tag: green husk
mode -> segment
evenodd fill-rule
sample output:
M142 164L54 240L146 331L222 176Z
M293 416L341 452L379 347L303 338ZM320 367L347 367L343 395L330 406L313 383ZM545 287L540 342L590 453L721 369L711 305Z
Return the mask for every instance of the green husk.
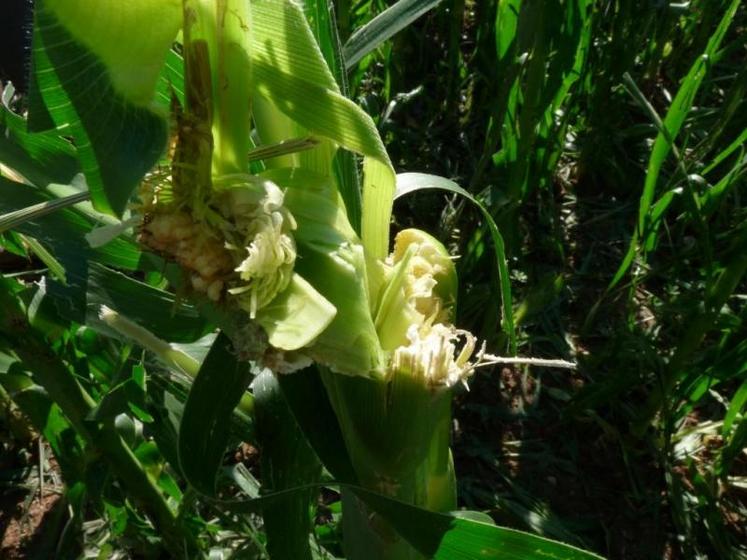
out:
M330 177L323 177L305 169L278 169L265 172L262 177L272 180L285 189L285 203L299 224L295 236L298 253L295 270L302 276L336 308L337 312L333 320L306 351L311 358L338 373L363 376L382 377L385 367L385 360L369 310L369 300L364 251L359 239L348 222L344 204Z
M336 308L299 275L294 273L287 288L273 299L271 303L259 311L256 318L267 334L269 343L274 347L282 350L291 351L298 350L311 343L325 331L333 320L336 314Z

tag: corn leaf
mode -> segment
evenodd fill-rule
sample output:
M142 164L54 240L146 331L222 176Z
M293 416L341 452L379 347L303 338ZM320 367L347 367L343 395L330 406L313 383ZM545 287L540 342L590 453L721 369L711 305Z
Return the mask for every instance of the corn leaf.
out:
M67 126L75 140L82 169L86 176L94 205L100 211L121 215L133 189L162 153L167 137L167 123L164 109L155 107L154 98L159 77L171 44L181 23L181 9L179 1L154 2L144 0L122 3L91 3L84 0L42 0L36 3L33 48L33 72L43 104L57 127Z
M43 388L33 382L30 377L20 372L20 367L15 368L11 366L10 370L6 372L0 366L0 386L7 391L10 396L37 430L42 434L52 449L65 477L67 484L72 485L76 480L81 480L84 474L85 462L82 440L76 433L60 409Z
M276 492L317 482L321 475L321 464L303 434L286 401L277 376L267 369L253 380L252 387L255 398L255 420L259 445L261 451L262 489L266 492ZM291 494L263 509L264 530L267 536L267 548L271 558L290 558L302 560L312 558L309 542L309 535L312 529L312 513L318 489L309 486L306 491Z
M321 335L333 320L336 314L336 308L309 284L302 276L294 273L287 288L275 297L271 303L258 311L256 319L266 332L270 343L273 347L288 351L297 350L312 343L314 339Z
M519 531L453 515L432 512L384 497L369 491L357 488L355 492L374 509L387 519L404 538L429 558L448 560L469 560L477 557L527 560L552 558L556 560L598 560L602 557L575 547Z
M335 479L357 483L357 478L345 446L339 423L331 405L317 366L312 366L292 375L279 376L278 380L287 401L305 436L324 465Z
M63 265L37 240L32 237L19 234L22 240L28 247L29 251L35 255L46 267L52 277L64 285L67 283L65 270Z
M179 465L187 481L196 489L207 496L215 495L216 476L221 464L228 441L230 420L234 409L238 404L249 382L251 365L246 361L238 361L229 338L222 332L216 339L191 387L179 428L178 443Z
M50 183L69 183L79 171L75 148L67 140L61 139L55 131L33 134L26 131L27 123L22 117L13 113L6 106L0 106L0 157L2 164L11 168L33 184L42 187Z
M0 215L0 234L10 229L14 229L25 222L37 219L60 209L72 206L89 198L89 194L85 192L70 195L66 197L47 200L27 207Z
M180 301L172 294L141 282L96 263L91 263L88 268L87 303L89 322L92 326L101 324L96 317L101 306L104 305L120 313L160 338L173 342L193 342L209 332L212 326L202 317L194 306L184 301Z
M328 66L331 70L340 89L341 94L350 98L347 76L344 66L342 47L336 21L334 4L327 0L306 0L306 13L321 51ZM356 158L354 154L345 149L339 149L336 154L333 162L338 188L344 200L349 220L353 228L360 237L361 231L361 187Z
M471 560L475 558L497 558L511 560L602 560L601 556L580 549L573 546L512 529L497 526L457 515L432 512L370 491L359 486L342 483L338 485L352 491L385 519L425 557L442 560ZM286 498L291 494L308 491L310 484L300 487L244 501L216 501L218 505L237 512L248 513L259 513L269 506Z
M384 259L388 253L389 239L389 226L395 182L394 172L385 149L372 120L363 110L342 95L334 77L327 66L300 7L291 1L259 0L252 3L253 38L252 66L256 91L279 110L308 131L363 156L362 241L367 253L374 259ZM320 165L317 171L324 171Z
M134 243L121 237L99 248L92 249L85 240L85 236L93 226L93 220L77 208L66 207L44 215L36 215L15 226L18 232L34 237L49 247L52 253L59 259L61 252L67 252L76 263L83 263L89 258L104 264L124 269L135 270L139 266L141 253ZM0 177L0 213L9 213L40 204L48 203L51 199L47 193L32 186L20 184ZM60 192L72 192L71 188L67 187Z

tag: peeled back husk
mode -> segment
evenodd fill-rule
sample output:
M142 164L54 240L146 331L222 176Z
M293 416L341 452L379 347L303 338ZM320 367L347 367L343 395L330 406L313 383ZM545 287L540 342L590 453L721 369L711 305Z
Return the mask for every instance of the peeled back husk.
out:
M313 360L335 372L346 375L370 377L383 377L386 362L370 313L365 257L361 243L349 223L343 202L330 177L323 177L305 169L276 169L265 172L263 176L270 179L285 189L285 203L299 224L295 233L298 255L294 269L335 307L337 312L330 324L305 351Z

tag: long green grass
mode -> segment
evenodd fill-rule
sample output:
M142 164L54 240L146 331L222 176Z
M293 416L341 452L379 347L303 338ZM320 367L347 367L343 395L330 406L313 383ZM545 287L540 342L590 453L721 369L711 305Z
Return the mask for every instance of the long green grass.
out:
M461 401L456 438L463 499L503 519L557 538L574 538L614 558L656 558L677 550L686 557L742 557L745 553L744 434L730 419L744 413L745 188L745 7L738 2L525 2L446 2L366 61L355 91L378 119L397 166L422 168L456 179L489 205L507 239L521 354L575 358L581 364L576 375L507 369L482 375ZM499 300L491 288L490 252L484 223L458 200L420 194L418 200L400 203L399 221L437 226L459 254L460 277L469 279L462 289L461 319L492 344L506 344L497 320Z

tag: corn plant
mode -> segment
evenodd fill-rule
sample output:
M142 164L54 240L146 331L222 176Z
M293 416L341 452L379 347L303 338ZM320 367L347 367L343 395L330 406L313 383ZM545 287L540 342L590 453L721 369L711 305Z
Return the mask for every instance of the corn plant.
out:
M144 514L174 555L201 555L207 547L199 524L185 513L195 498L226 515L262 514L267 551L272 558L310 558L320 550L309 538L313 508L320 485L338 486L342 495L344 551L349 558L518 557L590 558L595 556L569 546L503 528L457 511L456 477L449 447L452 394L467 384L476 367L492 359L471 333L454 326L458 282L453 258L438 240L420 229L403 229L390 241L393 198L427 187L467 194L446 179L413 173L397 176L371 118L345 96L344 57L328 7L277 0L182 0L114 2L40 0L35 9L31 85L26 118L2 107L2 231L47 264L49 272L38 285L15 278L2 278L1 349L18 371L0 374L22 405L31 385L42 387L66 422L55 427L33 414L49 439L61 447L61 430L75 434L76 445L102 455L133 507ZM147 413L148 377L141 365L124 374L121 363L134 346L147 350L171 376L157 381L179 402L177 419ZM260 446L262 485L259 496L236 476L227 481L222 457L235 434ZM500 233L483 208L497 252L497 271L504 308L510 306L510 289ZM79 352L88 338L120 341L95 364L81 365ZM134 416L150 430L135 448L124 426ZM207 353L174 344L199 340L211 344ZM92 377L108 378L103 395L93 394ZM155 471L147 458L154 445L161 458ZM510 310L504 313L504 328L514 341ZM69 467L71 480L87 467L83 462ZM179 489L174 476L189 484Z

